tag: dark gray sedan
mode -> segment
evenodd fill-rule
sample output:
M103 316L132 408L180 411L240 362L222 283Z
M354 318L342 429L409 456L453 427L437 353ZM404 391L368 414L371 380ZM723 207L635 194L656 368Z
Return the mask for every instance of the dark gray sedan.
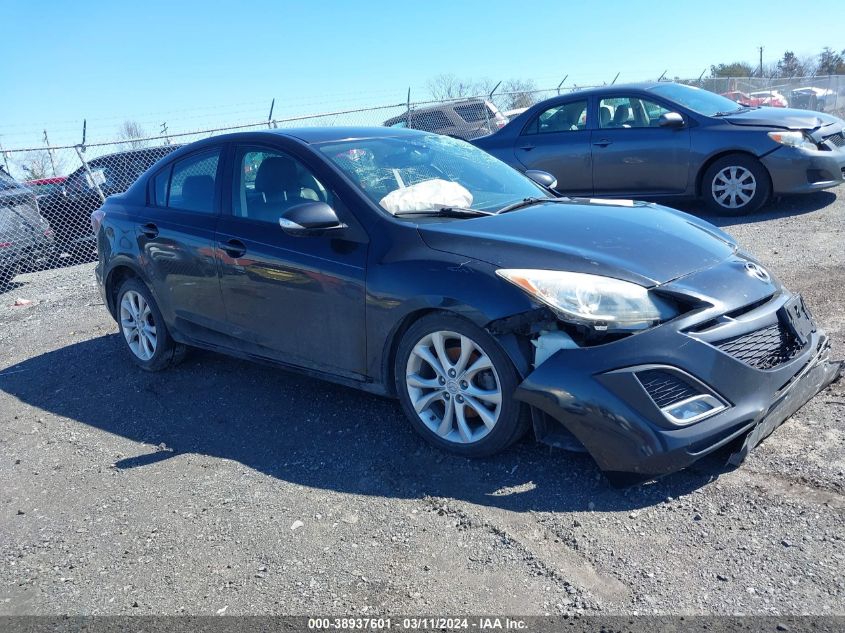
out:
M773 194L803 193L834 187L845 180L845 121L827 114L792 109L745 106L705 90L669 82L610 86L559 96L534 105L496 133L471 142L523 172L530 169L551 172L557 179L557 191L572 195L647 198L703 198L713 212L724 215L740 215L756 211Z

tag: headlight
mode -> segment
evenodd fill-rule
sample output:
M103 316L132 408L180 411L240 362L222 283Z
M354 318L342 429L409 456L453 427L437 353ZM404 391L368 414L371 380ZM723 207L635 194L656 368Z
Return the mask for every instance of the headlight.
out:
M806 133L798 131L785 131L783 132L769 132L768 135L774 141L783 145L804 149L817 150L819 149L817 145Z
M635 330L647 328L656 323L673 317L678 313L669 303L653 295L645 288L636 284L606 277L588 274L546 270L514 269L498 269L497 274L520 288L539 301L549 306L565 320L591 325L598 330Z

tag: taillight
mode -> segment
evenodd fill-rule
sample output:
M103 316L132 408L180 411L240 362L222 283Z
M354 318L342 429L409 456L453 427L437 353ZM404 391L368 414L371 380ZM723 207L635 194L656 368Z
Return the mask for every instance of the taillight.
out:
M11 242L0 242L0 248L8 248L14 245L13 244L12 242Z
M100 208L91 213L91 223L95 236L99 231L100 227L105 216L105 212Z

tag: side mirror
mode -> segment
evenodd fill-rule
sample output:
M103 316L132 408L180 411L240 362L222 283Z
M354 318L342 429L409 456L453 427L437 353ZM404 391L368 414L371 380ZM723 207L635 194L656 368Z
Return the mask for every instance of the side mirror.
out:
M685 124L683 117L679 114L675 112L669 112L661 115L658 120L659 127L670 128L682 128Z
M286 210L279 219L279 225L287 233L294 236L300 236L320 234L325 231L347 228L339 219L334 209L326 203L314 201L295 205Z
M545 188L550 189L554 189L557 185L557 180L553 175L547 172L539 170L526 170L524 173L528 178Z

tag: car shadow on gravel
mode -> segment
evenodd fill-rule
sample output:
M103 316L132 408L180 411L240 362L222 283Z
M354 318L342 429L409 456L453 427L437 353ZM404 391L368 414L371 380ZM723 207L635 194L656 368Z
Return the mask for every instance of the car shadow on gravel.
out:
M837 195L831 191L821 191L808 194L783 196L775 199L766 204L760 211L746 216L728 217L711 215L701 201L682 201L668 205L699 217L719 227L733 226L741 224L751 224L788 217L798 216L820 210L835 202Z
M37 356L0 371L0 389L30 406L141 443L137 455L125 457L114 454L102 455L104 471L111 466L142 475L175 455L196 454L235 461L271 477L309 487L372 496L409 499L452 498L513 511L614 511L644 507L697 490L725 471L724 458L712 458L659 481L622 490L611 487L588 455L553 450L530 439L495 457L484 460L469 460L446 454L425 444L411 429L395 401L291 373L196 350L180 367L156 375L141 371L128 359L117 333L76 343Z

